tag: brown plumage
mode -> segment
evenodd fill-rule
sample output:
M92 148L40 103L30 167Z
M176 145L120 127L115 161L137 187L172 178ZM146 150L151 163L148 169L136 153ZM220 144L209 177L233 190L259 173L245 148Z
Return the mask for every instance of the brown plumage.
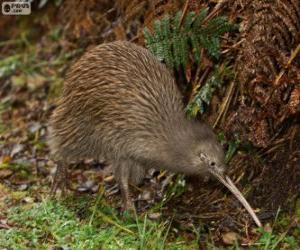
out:
M113 165L115 177L119 183L123 197L125 209L133 206L130 196L128 183L139 184L148 168L166 169L171 171L194 175L204 172L209 172L218 177L223 176L224 168L224 156L223 151L211 129L203 123L191 121L186 118L181 95L172 76L166 67L162 64L147 50L129 42L119 41L100 45L84 54L70 70L67 75L62 97L50 121L49 142L51 152L59 163L57 177L64 181L64 173L68 162L87 158L104 159Z

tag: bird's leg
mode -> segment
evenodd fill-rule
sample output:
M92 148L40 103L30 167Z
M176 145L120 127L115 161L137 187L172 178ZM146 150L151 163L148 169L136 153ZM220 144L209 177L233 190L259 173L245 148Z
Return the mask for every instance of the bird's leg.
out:
M119 184L121 192L122 198L122 210L124 211L129 210L133 210L135 209L131 194L129 187L130 169L130 162L125 161L121 163L120 163L116 169L115 170L115 177Z
M134 163L131 165L130 172L130 184L136 186L140 185L145 177L146 173L146 169L141 165L138 163Z
M60 161L57 162L57 167L56 171L50 192L51 196L55 196L56 193L58 189L61 189L63 195L65 194L67 186L68 186L68 170L66 166L67 165Z

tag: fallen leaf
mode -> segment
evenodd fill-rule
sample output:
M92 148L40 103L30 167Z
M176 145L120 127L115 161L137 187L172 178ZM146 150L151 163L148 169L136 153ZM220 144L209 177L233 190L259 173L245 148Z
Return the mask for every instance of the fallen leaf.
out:
M299 109L300 105L300 88L295 88L292 92L290 96L289 105L288 103L289 108L291 111L291 113L296 113L300 108Z
M26 82L26 77L25 75L22 75L18 76L12 76L11 79L12 85L15 87L21 87L25 86Z
M24 148L25 146L22 144L15 144L13 148L12 149L11 153L10 154L11 157L13 157L17 154L21 152Z
M13 171L9 169L1 169L0 172L0 179L4 179L12 175L13 173Z
M32 204L33 202L34 204L34 198L30 197L25 197L21 200L24 201L26 203Z
M18 190L23 191L27 189L29 185L25 183L20 185L19 184Z
M2 160L2 164L6 164L10 162L12 159L9 155L4 155L6 156L3 156Z
M114 176L112 175L104 178L104 182L112 182L114 180Z
M33 75L28 75L27 78L27 85L30 90L33 91L40 87L45 83L46 79L45 77L39 74L31 74Z
M7 222L9 221L6 219L0 219L0 229L10 229L11 228L8 224Z
M151 199L151 192L147 191L143 191L143 193L139 195L139 198L137 199L147 201Z
M237 234L234 232L228 232L224 234L223 233L222 238L224 243L229 245L233 245L238 239L238 234Z
M152 214L148 214L148 218L154 220L156 220L160 218L161 217L161 213L150 213Z
M42 126L39 122L32 122L30 123L29 124L28 128L30 132L31 133L33 134L38 131Z
M98 187L96 183L92 180L88 180L86 181L79 187L76 189L80 192L86 192L90 190L92 190L93 191L98 189ZM96 185L96 189L95 187Z
M272 228L270 224L271 223L267 223L266 225L265 223L264 230L264 231L272 233L270 232L272 232Z

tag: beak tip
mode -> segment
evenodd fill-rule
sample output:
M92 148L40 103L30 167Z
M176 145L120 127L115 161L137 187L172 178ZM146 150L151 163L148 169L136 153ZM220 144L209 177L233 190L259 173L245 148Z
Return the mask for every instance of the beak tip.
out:
M245 198L235 185L227 175L214 172L212 172L213 175L229 189L237 199L238 199L248 212L252 218L255 222L258 227L262 227L262 225L260 221L256 215L252 208L249 204Z

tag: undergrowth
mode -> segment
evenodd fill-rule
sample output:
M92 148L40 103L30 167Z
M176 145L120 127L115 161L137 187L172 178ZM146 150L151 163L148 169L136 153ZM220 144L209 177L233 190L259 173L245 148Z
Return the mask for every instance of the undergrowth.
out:
M14 224L10 229L0 229L0 245L1 249L52 249L56 248L69 249L173 249L196 249L196 242L192 242L188 243L179 237L172 241L167 241L170 227L170 221L160 222L148 220L147 215L137 217L136 215L123 215L122 217L112 208L97 204L90 207L89 213L82 218L78 216L80 210L68 207L64 202L60 202L48 200L44 200L43 202L34 204L11 208L8 212L8 220ZM86 205L86 200L82 200L83 204Z
M203 236L199 235L201 230L195 228L195 239L189 242L182 233L182 237L173 232L170 220L150 220L147 215L125 214L122 215L114 209L108 206L104 200L87 197L75 197L76 201L71 201L74 197L59 201L45 200L39 203L28 204L17 206L7 210L8 220L12 226L0 229L0 248L3 249L175 249L199 249L199 239ZM263 249L267 250L272 249L298 249L299 245L296 238L291 235L273 233L273 229L266 230L260 229L261 236L256 241L251 244L250 249ZM216 249L213 242L207 238L206 245L206 249ZM238 242L232 246L228 246L228 249L236 250L240 249ZM274 224L276 227L276 220Z
M201 10L199 14L191 11L186 14L184 18L182 17L183 13L179 10L174 17L166 16L163 19L154 21L153 33L147 28L144 29L145 44L160 61L164 61L171 69L179 70L182 66L185 72L188 65L194 62L199 66L202 62L203 48L209 56L218 61L220 54L220 39L221 35L234 29L234 25L227 22L226 17L217 17L207 20L208 8ZM186 110L189 117L196 117L199 112L202 113L205 111L205 107L209 105L215 91L222 86L224 79L231 75L231 69L226 63L224 64L216 65L202 86L196 85L193 90L193 94Z
M188 12L181 25L182 12L178 11L175 17L166 16L161 20L156 20L154 23L154 30L152 34L148 28L144 29L144 34L146 45L160 60L165 61L168 66L172 68L174 67L178 69L180 66L187 67L189 53L193 57L197 64L201 62L201 48L206 49L209 55L218 59L220 54L220 36L225 33L231 30L234 27L223 17L216 17L206 22L205 19L207 17L208 9L204 8L198 15L194 12Z
M226 78L231 78L232 74L231 68L226 64L221 64L223 65L216 65L206 81L201 87L197 86L196 85L196 90L194 90L196 93L193 97L189 103L186 108L187 115L191 118L196 117L199 112L202 114L205 110L205 108L209 106L212 99L212 97L214 93L217 89L221 88Z

